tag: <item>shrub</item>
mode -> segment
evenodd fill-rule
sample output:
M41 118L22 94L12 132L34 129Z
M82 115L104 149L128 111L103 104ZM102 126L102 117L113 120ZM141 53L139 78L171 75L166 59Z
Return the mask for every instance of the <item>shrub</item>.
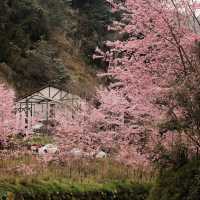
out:
M149 200L199 200L200 194L200 160L195 160L197 161L192 161L179 168L175 168L161 172L154 187L153 188L148 199Z
M0 198L4 198L12 196L17 200L65 200L115 200L113 199L122 200L145 200L148 195L150 187L149 185L139 184L133 184L122 182L118 182L103 184L96 184L84 185L76 184L70 185L69 183L52 181L46 182L32 182L24 184L23 182L14 185L10 184L6 184L0 183Z

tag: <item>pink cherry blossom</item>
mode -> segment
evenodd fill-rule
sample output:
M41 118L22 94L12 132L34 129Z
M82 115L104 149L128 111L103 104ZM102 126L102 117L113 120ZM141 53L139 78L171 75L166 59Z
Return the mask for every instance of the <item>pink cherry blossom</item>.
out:
M186 76L192 68L195 71L199 64L197 58L195 47L200 38L194 25L198 24L195 14L197 6L188 3L188 1L178 1L168 0L164 1L152 0L126 0L120 3L110 0L109 2L113 12L119 11L123 12L121 21L117 22L113 20L113 25L108 27L109 30L116 31L118 35L123 36L121 40L109 41L105 42L109 50L104 52L97 48L94 59L103 59L109 63L107 72L97 76L105 78L106 75L112 79L111 83L107 89L98 89L95 99L96 105L88 105L86 109L78 114L73 120L68 121L64 118L61 119L60 127L62 131L58 134L63 148L71 148L77 146L86 151L90 151L102 149L109 149L110 154L115 158L126 163L133 164L146 165L152 151L157 143L162 143L166 146L173 142L171 136L164 138L159 135L158 128L158 124L163 118L166 112L165 108L160 106L156 103L158 98L165 98L171 87ZM194 21L190 20L193 16Z
M0 84L0 138L5 138L7 135L15 132L16 124L15 112L15 94L13 90L2 84Z

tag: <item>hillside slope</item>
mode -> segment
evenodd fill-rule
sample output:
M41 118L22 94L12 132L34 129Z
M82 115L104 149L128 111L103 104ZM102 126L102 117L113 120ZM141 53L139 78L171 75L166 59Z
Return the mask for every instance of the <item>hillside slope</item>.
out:
M48 83L61 86L76 93L83 95L90 95L94 90L96 84L95 71L98 66L95 64L91 57L97 45L101 46L106 37L106 25L110 22L111 16L104 0L97 0L93 1L89 0L72 0L72 4L67 0L5 0L0 2L0 76L5 79L13 85L20 96L30 92Z

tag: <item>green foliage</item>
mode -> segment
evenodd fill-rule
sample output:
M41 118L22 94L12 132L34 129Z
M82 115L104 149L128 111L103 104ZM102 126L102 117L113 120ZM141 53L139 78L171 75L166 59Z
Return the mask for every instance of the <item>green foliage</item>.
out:
M44 145L53 143L54 141L52 136L46 136L42 135L44 136L33 136L33 137L29 139L24 141L20 140L16 141L19 145L33 145L35 144L40 145Z
M108 36L107 25L111 23L111 21L115 16L110 12L108 7L105 2L105 0L94 0L96 1L90 0L73 0L73 4L75 8L79 8L79 12L80 16L78 24L78 29L75 35L74 34L75 40L81 41L81 46L80 46L85 56L87 61L91 63L92 62L91 57L93 55L94 51L94 47L98 46L102 48L104 40L105 41Z
M157 103L165 107L166 111L166 119L160 125L160 134L167 134L167 131L172 132L172 130L174 134L185 135L191 143L199 149L200 147L199 139L200 139L199 135L200 125L200 87L200 75L198 70L188 69L187 76L179 77L171 90L168 95L165 96L165 98L161 98L161 101Z
M10 71L10 73L5 73L6 79L15 85L18 91L24 89L25 93L27 92L25 88L30 89L34 88L35 89L43 85L52 79L56 79L61 75L56 70L57 63L52 60L56 57L56 49L54 45L50 44L49 36L54 27L60 26L63 21L64 12L62 2L61 0L53 4L51 0L45 1L33 0L12 0L0 1L0 9L4 11L0 15L0 40L1 44L0 49L0 63L6 63L8 67L4 70L7 72ZM66 74L64 74L65 80L62 79L64 85L66 81ZM56 16L60 13L60 19ZM57 18L56 22L53 18Z
M158 169L175 168L181 167L189 161L188 148L187 146L179 141L174 141L173 145L172 143L169 149L169 145L167 148L162 145L162 143L157 144L154 149L151 156L151 160L155 165Z
M179 168L175 168L168 170L163 170L160 174L156 183L152 190L148 199L149 200L199 200L200 194L200 160L195 160L197 161L192 161L189 163Z
M91 161L83 160L75 160L67 161L68 166L64 165L64 163L60 165L53 163L48 165L44 165L36 159L34 159L27 155L25 156L5 161L6 160L1 160L0 165L0 169L5 169L0 172L0 200L51 200L126 200L146 200L147 197L151 188L151 183L142 179L143 173L142 174L133 169L131 171L128 167L106 160L96 160ZM34 174L26 174L25 168L21 169L25 164L28 168L32 168ZM6 166L10 166L7 170ZM19 171L16 171L16 166ZM35 166L38 170L34 169Z
M95 87L94 80L94 70L91 66L96 65L91 57L97 45L101 45L106 36L106 26L109 22L110 14L104 0L91 1L88 5L87 3L77 11L76 7L72 8L67 0L6 0L0 2L0 7L1 11L0 16L0 76L6 79L15 86L19 95L24 95L46 84L55 80L56 84L64 88L77 88L78 91L85 90L92 91L91 86L88 90L88 85ZM73 77L78 77L77 79Z
M47 37L48 27L47 18L46 18L44 10L34 1L28 0L15 0L11 1L3 1L0 3L0 7L5 11L1 14L0 19L1 29L0 27L1 36L1 40L5 39L4 46L5 47L4 51L2 45L1 48L2 52L8 52L9 53L10 48L16 46L23 49L29 46L31 42L33 42L39 40L43 35L43 37ZM2 57L2 53L0 60L7 60L5 53L3 54L6 57Z
M103 184L71 184L66 181L34 181L33 180L27 183L22 181L14 184L0 183L0 190L1 198L12 194L15 200L75 200L112 200L116 199L121 200L145 200L148 195L150 189L150 185L132 183L120 182L114 182Z

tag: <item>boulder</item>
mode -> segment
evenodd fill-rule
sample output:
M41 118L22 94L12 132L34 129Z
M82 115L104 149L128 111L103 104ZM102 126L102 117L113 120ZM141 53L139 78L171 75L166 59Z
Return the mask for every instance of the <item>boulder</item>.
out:
M70 152L70 154L76 157L84 156L83 155L83 151L78 148L73 148Z
M38 149L38 151L39 155L52 154L56 154L58 151L58 149L56 145L52 144L48 144Z
M32 126L32 131L36 133L41 131L42 129L43 127L44 129L44 124L39 122L39 123L36 124Z
M95 157L98 159L101 158L99 159L103 158L106 158L107 157L107 153L106 153L103 151L99 151L96 155Z

